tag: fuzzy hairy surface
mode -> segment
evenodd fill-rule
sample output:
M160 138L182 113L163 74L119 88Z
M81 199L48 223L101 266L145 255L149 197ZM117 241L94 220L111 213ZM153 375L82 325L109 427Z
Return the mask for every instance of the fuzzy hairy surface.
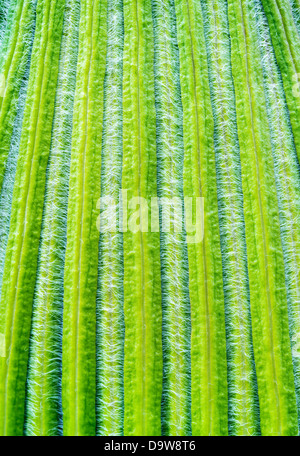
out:
M300 0L0 0L0 435L69 436L208 436L299 435L300 419Z

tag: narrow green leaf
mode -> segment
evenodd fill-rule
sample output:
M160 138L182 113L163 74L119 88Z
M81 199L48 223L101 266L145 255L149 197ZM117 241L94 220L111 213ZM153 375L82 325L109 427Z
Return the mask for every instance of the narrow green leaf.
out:
M157 197L156 170L154 72L154 55L153 29L150 0L126 0L124 4L125 31L123 83L123 156L122 185L127 197L128 210L126 230L123 235L124 257L124 305L126 334L125 335L124 383L124 435L145 435L152 436L161 434L162 359L161 296L160 264L159 245L160 241L158 232L151 232L151 198Z
M106 0L85 0L81 4L79 35L79 44L76 89L74 105L71 160L67 228L67 244L65 266L64 287L62 385L63 429L64 435L95 435L96 431L96 306L98 249L99 235L97 227L97 204L100 194L101 145L102 137L103 102L103 90L106 44Z
M268 109L264 93L263 71L255 17L255 3L251 0L229 0L230 29L232 41L232 62L236 96L237 115L242 171L249 279L254 351L257 370L259 400L262 431L264 435L284 435L293 433L293 429L285 419L290 412L292 425L292 411L295 406L295 396L293 392L293 376L288 335L287 300L285 289L284 263L280 233L279 213L274 166L272 152L272 140L268 122ZM256 431L255 413L252 418L252 431L249 426L250 434Z
M0 359L0 435L22 435L24 422L25 392L33 296L35 283L45 189L46 171L49 153L59 61L59 56L64 8L64 2L60 0L40 0L37 6L36 30L31 61L30 77L27 95L13 197L10 230L6 255L0 306L0 333L4 338L4 345L3 349L5 356Z
M0 52L0 192L2 187L7 158L9 153L15 118L17 113L18 98L29 55L31 50L32 40L32 29L34 25L34 18L35 0L19 0L16 5L15 9L9 22L9 27L5 39L4 45Z
M262 4L266 14L269 25L272 42L278 65L281 72L284 90L287 103L299 162L300 162L300 125L299 121L300 115L300 39L299 30L293 18L293 12L289 0L262 0Z
M300 181L299 168L293 135L291 128L281 76L278 70L267 22L258 0L255 0L256 12L257 46L259 45L264 78L264 89L267 106L268 119L272 142L272 148L276 179L277 192L279 203L281 236L284 256L290 324L290 341L287 341L288 336L286 308L279 308L277 302L284 291L276 284L277 299L276 304L278 315L278 339L275 349L275 356L281 356L282 370L282 376L278 383L283 398L285 402L280 411L282 424L280 429L261 428L264 435L270 435L270 432L294 435L298 433L296 404L295 403L295 386L297 395L298 408L299 410L299 377L300 373L299 348L300 321L299 316L300 288L300 271L299 267L300 261L300 222L299 217L300 205ZM291 347L294 366L295 385L291 369Z
M201 7L200 2L193 0L176 1L177 31L181 67L180 71L182 94L184 126L183 124L185 153L184 160L184 196L194 199L200 197L204 198L204 223L202 228L201 223L202 214L194 214L200 218L199 228L199 240L195 239L188 243L189 273L189 288L191 304L192 333L191 337L192 399L192 435L226 435L228 426L226 345L225 324L225 317L220 236L218 224L217 186L215 157L212 152L214 145L214 128L209 86L206 48Z
M76 69L78 46L79 6L78 0L68 0L66 6L60 58L60 66L59 70L50 156L48 165L46 191L39 255L39 261L34 301L30 351L27 380L27 395L25 431L27 435L38 435L45 436L62 434L61 393L61 346L63 299L63 275L66 238L66 223L69 173L72 130L72 119L76 77Z

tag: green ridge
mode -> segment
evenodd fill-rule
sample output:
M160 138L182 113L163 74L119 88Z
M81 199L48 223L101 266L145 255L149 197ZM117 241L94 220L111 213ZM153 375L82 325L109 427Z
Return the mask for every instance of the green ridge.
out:
M289 401L293 406L294 398L285 393L285 369L292 375L290 360L289 351L289 343L286 337L288 325L287 316L287 300L285 289L284 265L280 233L280 225L274 166L273 162L271 136L268 123L268 113L264 95L263 74L259 44L256 31L255 6L253 0L230 0L229 5L230 28L232 41L232 62L236 96L237 114L242 170L249 278L254 350L257 369L259 399L262 433L269 435L287 435L291 430L285 427L285 415L289 409ZM281 344L282 350L278 350Z
M99 233L97 227L97 204L100 194L101 147L103 108L103 91L106 45L106 1L86 0L81 3L77 73L73 120L73 127L67 227L67 244L65 265L63 326L62 387L63 431L65 435L95 435L96 431L96 302L98 249Z
M257 42L260 46L262 64L264 75L264 88L268 111L268 119L272 142L272 148L275 170L277 190L280 211L281 235L284 256L290 324L290 342L288 338L287 311L286 306L278 309L278 341L275 348L275 354L281 357L282 371L280 381L282 397L285 402L281 412L281 418L282 422L281 429L268 428L262 429L262 433L270 436L270 432L291 435L296 435L298 431L294 381L292 372L291 349L293 357L298 406L299 408L299 332L300 328L299 311L299 285L300 281L299 258L300 250L299 237L300 231L299 219L300 197L299 167L294 143L280 74L276 62L268 28L263 12L258 5L256 8ZM277 294L282 294L283 290L277 285Z
M151 198L157 198L156 173L154 73L153 68L154 54L153 45L153 26L151 18L151 0L126 0L124 4L124 30L123 111L123 152L122 187L127 192L128 212L128 225L123 235L124 255L124 312L126 332L125 339L124 382L124 435L160 435L161 431L162 357L161 326L161 282L160 278L159 233L151 232Z
M72 117L76 78L76 69L78 45L79 6L78 0L68 0L65 11L64 23L53 127L52 132L53 136L48 166L46 192L39 254L39 261L33 311L30 352L28 368L27 389L26 420L25 429L26 435L38 435L45 436L62 434L61 397L61 343L62 321L63 281L64 257L66 241L66 225L68 185L72 128Z
M11 142L15 118L17 113L18 98L28 59L30 54L32 41L31 37L34 24L34 18L35 2L32 0L19 0L8 23L7 33L0 51L0 192L2 187L6 164Z
M261 0L269 25L271 37L276 58L282 77L286 100L288 107L298 158L300 162L300 125L299 121L300 115L300 41L299 30L297 30L297 25L293 19L293 12L289 0Z
M194 198L204 197L204 227L199 222L199 241L192 238L188 246L189 270L189 289L191 305L192 332L191 336L192 400L192 435L226 435L228 415L227 404L227 390L225 320L220 239L218 226L217 185L213 138L214 128L208 80L207 59L201 7L200 2L193 0L176 1L177 31L181 67L180 71L184 122L183 126L185 151L184 164L184 196Z
M33 295L34 291L44 198L46 169L49 153L59 59L59 55L64 8L64 2L60 0L50 2L46 0L39 2L37 6L36 29L32 55L29 81L14 189L10 230L6 255L0 307L0 333L4 338L4 356L0 361L0 435L23 435L25 392Z

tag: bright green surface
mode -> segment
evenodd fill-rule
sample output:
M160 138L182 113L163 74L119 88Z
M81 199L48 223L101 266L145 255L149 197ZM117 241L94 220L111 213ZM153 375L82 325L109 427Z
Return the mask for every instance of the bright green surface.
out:
M160 435L161 429L162 359L162 353L160 257L158 247L160 242L159 233L148 232L151 215L144 217L143 204L150 206L150 198L157 196L156 172L155 121L153 29L150 0L129 0L124 3L124 30L123 107L123 156L122 185L127 192L129 228L133 223L135 233L128 229L123 235L124 261L124 302L125 324L128 329L125 339L124 382L124 435ZM129 219L137 214L137 220ZM145 81L144 74L148 75Z
M40 245L38 269L33 311L33 319L31 335L32 341L30 348L28 379L26 435L55 435L62 432L61 399L60 395L61 373L61 342L63 291L64 250L60 253L66 242L66 223L68 186L72 127L72 119L76 74L73 69L76 65L77 59L79 12L79 4L77 0L70 0L65 8L64 25L53 129L54 139L51 148L47 180L42 232Z
M283 372L282 383L285 388L281 390L284 394L286 406L281 411L277 408L282 417L282 425L278 432L293 434L298 434L297 417L295 406L295 388L292 381L291 370L291 354L294 362L294 377L299 408L299 359L298 355L299 345L299 241L300 228L298 215L299 211L299 170L293 135L290 124L281 79L272 50L270 37L266 22L258 13L257 20L260 26L258 30L258 36L264 73L264 85L265 97L267 101L268 115L272 141L272 152L275 169L277 192L280 212L281 236L284 256L286 284L290 325L290 340L288 340L288 331L286 327L286 308L281 308L281 315L278 319L279 339L276 349L282 359ZM263 433L269 435L270 427L263 428ZM276 286L278 293L282 294L280 288Z
M103 87L105 63L106 35L106 0L99 2L90 0L81 3L78 58L74 107L71 164L69 188L67 232L67 244L64 275L63 355L62 387L63 431L65 435L95 435L96 431L96 304L98 248L99 233L96 226L97 216L97 202L100 196L100 180L103 103Z
M190 282L189 287L193 325L191 338L192 400L192 435L227 435L227 395L226 348L222 268L219 230L215 228L218 223L217 187L213 141L214 128L208 80L207 55L203 27L202 13L200 3L189 0L175 2L178 21L177 30L181 67L181 81L184 118L184 139L185 147L184 170L184 194L188 197L196 196L204 198L204 240L200 243L188 244L189 272Z
M1 86L0 90L4 93L0 93L0 123L1 127L0 134L0 191L1 191L11 139L13 131L14 122L17 110L18 97L28 58L31 51L32 35L32 29L34 18L34 4L32 0L19 0L16 4L15 8L10 13L8 30L4 36L4 41L0 50L0 82Z
M260 417L262 433L266 430L275 435L286 435L293 434L296 425L295 418L295 400L291 384L293 378L288 336L287 301L285 289L284 262L280 234L280 225L274 165L272 157L272 143L267 114L267 104L264 93L262 64L259 46L259 38L256 32L255 2L247 0L229 1L230 26L232 41L232 64L236 93L237 117L241 158L248 264L254 351L257 370L258 393L260 404ZM255 426L257 420L255 408L252 413L251 427L240 431L252 434L257 433Z
M299 165L300 31L300 0L37 0L0 0L0 435L177 435L298 435L300 413L300 169ZM104 228L109 213L113 216L111 229Z
M32 302L34 290L44 197L46 170L50 147L51 133L58 68L64 6L63 1L40 1L37 7L36 30L33 47L28 91L24 116L17 171L15 180L10 230L2 284L0 311L0 332L5 338L5 357L1 358L0 371L0 435L19 435L23 434L24 414L24 403L32 309ZM52 33L52 39L49 39L49 26ZM39 52L42 46L44 52Z
M300 162L300 126L299 122L300 110L300 94L297 88L298 80L300 83L300 42L299 29L293 18L292 9L289 0L262 0L262 2L269 25L272 42L276 57L281 73L287 103L298 157Z

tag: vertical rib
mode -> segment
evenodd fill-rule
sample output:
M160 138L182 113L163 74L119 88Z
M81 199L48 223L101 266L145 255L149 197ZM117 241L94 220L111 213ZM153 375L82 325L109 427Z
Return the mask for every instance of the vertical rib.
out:
M124 435L160 435L161 431L162 358L161 325L161 292L159 242L159 233L151 233L151 197L157 197L156 171L155 122L154 71L153 72L154 54L153 29L150 0L127 0L124 4L125 33L123 87L123 177L122 182L123 188L127 193L129 226L124 234L124 305L126 333L125 338L124 383Z

